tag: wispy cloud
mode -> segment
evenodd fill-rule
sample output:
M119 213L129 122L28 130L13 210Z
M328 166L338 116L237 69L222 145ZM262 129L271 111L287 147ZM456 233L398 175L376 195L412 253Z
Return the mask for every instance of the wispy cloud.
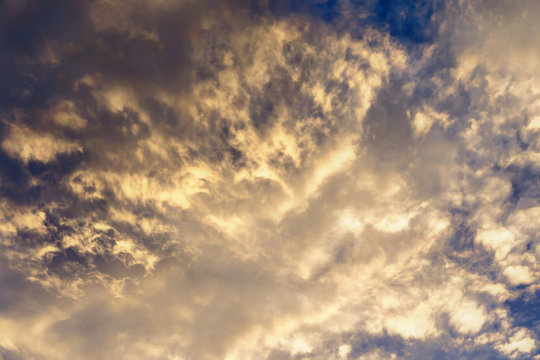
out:
M538 243L539 115L537 76L536 3L438 1L429 3L330 1L305 2L223 1L54 1L46 5L30 0L0 4L0 76L4 79L0 89L0 359L538 359Z

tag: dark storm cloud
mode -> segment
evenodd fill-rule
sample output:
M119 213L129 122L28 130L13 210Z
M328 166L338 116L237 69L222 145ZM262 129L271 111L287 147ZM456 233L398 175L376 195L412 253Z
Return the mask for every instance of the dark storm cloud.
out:
M102 152L130 151L137 141L148 135L147 125L140 122L135 112L128 108L121 112L113 113L98 106L90 87L78 81L86 75L97 74L103 83L127 85L135 89L136 95L150 112L155 127L164 122L169 133L182 137L202 136L193 126L188 116L167 108L152 96L153 87L174 92L188 91L194 81L211 75L221 67L212 53L219 51L219 44L208 43L204 45L210 52L199 59L205 62L193 64L191 54L199 43L206 43L214 37L213 33L203 29L201 23L209 8L212 13L224 13L223 30L244 26L253 18L268 11L281 12L287 5L271 5L241 4L235 1L221 2L180 2L164 9L142 1L126 5L128 27L124 27L111 4L101 3L52 1L48 3L29 1L21 3L9 2L4 3L1 44L5 65L2 69L3 116L11 123L21 122L31 128L82 142L82 154L63 155L56 160L58 166L41 165L39 161L33 161L26 167L8 155L2 163L6 177L23 186L29 181L29 173L44 180L58 182L79 166L95 163L105 166L107 160L101 156ZM63 99L68 99L75 104L74 112L86 119L89 126L84 131L59 128L45 112L53 108ZM279 84L272 82L261 99L253 104L253 121L264 123L270 120L273 97L270 90ZM235 162L241 163L242 152L226 143L217 146L219 158L228 152ZM10 191L5 191L7 196L19 196L22 201L29 188L16 189L12 181ZM285 99L294 98L285 92L283 86L289 86L291 95L296 91L284 82L280 89L276 88ZM101 28L94 26L91 9L97 13L98 21L105 19ZM121 131L126 126L140 129L137 136ZM134 30L155 34L155 37L133 35ZM17 109L23 114L15 118L12 112Z
M8 1L3 3L0 37L3 56L1 96L4 116L9 116L12 109L21 108L26 115L22 120L35 126L46 120L40 118L39 111L55 105L60 99L68 98L84 106L91 101L86 93L74 91L77 81L86 75L96 73L101 74L104 81L112 83L125 83L148 92L154 86L175 91L188 89L193 76L190 55L197 43L206 36L200 24L208 9L213 12L235 13L225 26L238 26L249 21L249 9L233 1L225 2L179 2L170 8L163 9L143 1L127 4L126 13L128 25L122 24L113 4L103 2L94 4L87 1L58 1L45 2L33 1ZM156 37L132 36L133 28L144 32L155 33ZM96 27L94 23L102 20L103 25ZM91 19L95 11L97 19Z
M35 108L41 104L50 96L62 90L62 81L57 78L68 74L58 74L54 76L54 69L39 63L38 52L42 51L48 41L55 41L66 42L75 40L89 29L88 6L88 1L75 1L71 2L58 0L42 2L38 1L3 1L0 24L0 47L3 54L0 77L3 79L0 91L2 102L2 113L6 113L13 107ZM54 85L54 93L49 94Z
M0 33L2 57L1 84L2 116L11 126L20 124L38 131L81 143L82 151L58 154L52 161L34 159L26 163L2 151L1 156L2 185L1 190L4 198L22 206L35 206L46 210L52 203L61 204L60 208L49 210L46 222L47 236L20 231L21 243L34 242L61 243L65 232L59 222L69 219L77 219L92 215L94 221L106 218L108 205L116 200L112 192L105 192L107 199L81 199L66 186L66 179L78 169L93 168L105 169L118 166L118 162L111 163L105 154L130 152L136 145L137 141L149 137L148 125L141 122L136 112L128 108L114 113L98 105L90 87L79 82L85 75L97 73L104 82L133 86L141 91L140 96L151 103L152 99L146 92L154 86L172 91L186 91L190 86L193 66L190 55L198 42L205 36L200 24L208 9L217 13L228 11L227 22L234 26L249 22L249 7L233 1L200 3L180 2L164 10L142 1L127 7L129 25L135 23L137 28L156 33L157 39L133 37L131 25L126 28L117 25L112 4L96 4L85 1L29 1L21 2L9 1L3 3ZM116 274L123 271L116 259L99 256L92 260L85 260L83 255L69 256L69 248L56 253L47 266L50 271L59 271L65 264L76 263L83 268L94 262L99 271ZM84 130L65 128L54 123L48 112L66 98L75 104L73 111L85 119L88 125ZM95 26L91 11L97 11L99 16L112 16L100 29ZM190 122L175 119L169 132L179 134ZM167 118L155 110L152 114L157 127ZM241 153L225 144L225 151L229 151L236 161L240 161ZM91 196L96 190L89 184L84 191ZM137 127L137 135L123 129ZM134 167L124 162L125 167ZM4 121L2 128L8 127Z
M407 112L412 107L407 103L409 99L403 94L402 86L404 85L402 79L391 80L388 85L380 91L376 100L367 113L364 126L365 143L367 144L368 151L372 152L380 164L391 163L405 166L407 163L406 159L411 157L410 151L412 136L411 122Z
M504 170L510 174L511 174L512 188L511 198L508 200L513 204L521 203L526 206L524 203L529 202L533 204L537 204L540 198L540 190L539 186L540 174L540 169L537 169L535 165L527 164L523 167L515 166L511 166Z

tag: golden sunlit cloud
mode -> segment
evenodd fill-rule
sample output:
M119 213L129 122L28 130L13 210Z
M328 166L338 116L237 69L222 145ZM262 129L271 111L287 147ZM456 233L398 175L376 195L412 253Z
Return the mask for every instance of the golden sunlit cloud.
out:
M8 0L0 6L0 76L0 268L0 359L509 359L538 359L540 286L539 245L540 115L536 16L540 8L535 2L418 1L414 5L398 1L203 1L89 0L42 2Z

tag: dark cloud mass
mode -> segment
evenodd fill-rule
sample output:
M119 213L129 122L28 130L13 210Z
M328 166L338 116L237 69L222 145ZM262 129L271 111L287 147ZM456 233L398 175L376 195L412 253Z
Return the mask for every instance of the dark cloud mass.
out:
M171 0L5 0L0 7L0 359L411 359L539 359L540 227L540 100L538 33L539 4L534 1L442 1L326 0L307 1Z

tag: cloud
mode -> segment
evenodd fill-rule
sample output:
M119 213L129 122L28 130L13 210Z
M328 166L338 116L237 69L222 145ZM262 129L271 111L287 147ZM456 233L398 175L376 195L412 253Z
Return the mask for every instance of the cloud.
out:
M98 1L52 2L47 8L31 1L4 3L0 24L4 84L0 86L1 145L0 150L0 353L2 358L107 359L307 359L530 358L537 355L538 322L525 314L536 306L539 274L537 241L538 189L537 91L534 78L537 55L532 42L511 41L535 30L532 14L538 7L530 1L511 8L504 2L435 2L429 5L371 1L363 5L353 1L289 2ZM522 53L525 65L515 67Z

